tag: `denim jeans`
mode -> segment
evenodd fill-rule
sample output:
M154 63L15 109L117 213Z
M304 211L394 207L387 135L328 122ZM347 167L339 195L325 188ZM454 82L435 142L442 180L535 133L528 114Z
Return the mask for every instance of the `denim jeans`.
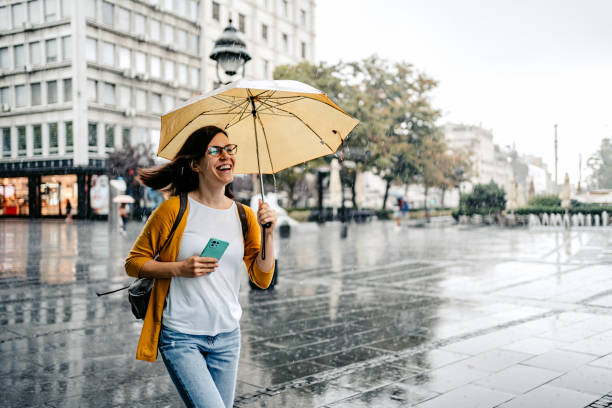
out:
M221 333L215 336L184 334L162 326L159 343L159 349L168 372L176 388L187 407L228 408L233 406L235 388L240 350L240 329L238 328L231 332Z

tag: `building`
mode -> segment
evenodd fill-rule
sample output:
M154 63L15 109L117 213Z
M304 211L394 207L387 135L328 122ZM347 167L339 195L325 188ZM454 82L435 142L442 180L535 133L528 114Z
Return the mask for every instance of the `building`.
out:
M208 57L216 40L228 23L229 17L245 38L252 60L246 66L245 76L251 78L271 78L275 65L314 59L314 0L5 0L0 2L0 205L0 216L61 216L69 199L75 216L83 217L104 216L108 211L107 153L126 144L154 143L158 140L161 114L191 97L212 89L217 81L215 62Z
M444 133L449 145L454 151L469 154L472 161L472 177L469 184L486 184L493 180L498 185L508 191L509 184L513 177L513 172L511 164L506 154L496 147L493 141L493 136L492 132L479 126L449 123L443 126Z

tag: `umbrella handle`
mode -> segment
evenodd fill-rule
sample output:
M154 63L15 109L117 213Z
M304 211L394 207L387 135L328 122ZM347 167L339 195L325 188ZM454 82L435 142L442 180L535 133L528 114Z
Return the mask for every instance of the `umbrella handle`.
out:
M269 228L271 227L271 223L265 223L267 224L262 224L262 239L261 252L262 260L265 260L266 254L266 250L265 229Z

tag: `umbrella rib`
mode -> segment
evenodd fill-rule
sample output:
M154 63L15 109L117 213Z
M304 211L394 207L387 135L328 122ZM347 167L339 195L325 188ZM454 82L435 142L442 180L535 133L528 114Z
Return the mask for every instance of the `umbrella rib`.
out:
M273 162L272 161L272 157L270 151L266 132L262 121L258 113L256 116L262 128L262 130L264 137L265 142L271 167L272 173L273 174L275 173L274 168Z
M291 112L280 108L276 108L283 112L284 112L297 119L298 120L306 127L318 138L319 138L320 142L326 146L327 146L331 153L335 152L320 135L305 122L299 117Z
M244 107L242 110L239 115L236 116L237 120L236 119L235 123L238 123L245 118L247 117L245 116L243 116L247 109L248 109L249 103L248 105L248 100L243 101ZM234 124L232 122L235 120L231 120L225 127L225 129L227 129Z

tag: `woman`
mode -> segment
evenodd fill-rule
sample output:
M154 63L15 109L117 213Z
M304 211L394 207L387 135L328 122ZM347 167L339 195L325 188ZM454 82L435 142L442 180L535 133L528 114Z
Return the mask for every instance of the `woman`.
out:
M263 288L267 287L272 279L274 268L273 238L276 213L266 204L261 205L256 217L252 210L245 206L248 233L243 240L241 224L229 185L232 181L237 146L229 143L228 135L218 127L209 126L196 131L190 136L173 161L159 167L141 170L139 177L141 183L152 188L169 190L173 196L162 204L153 212L126 260L126 270L129 276L155 278L154 285L138 345L137 359L154 362L159 349L168 372L185 404L190 407L232 407L240 348L239 320L242 312L238 299L242 261L246 265L251 281ZM157 260L153 258L167 237L178 213L180 201L177 195L188 191L188 203L186 211L168 245L162 249ZM230 243L220 260L199 256L212 236ZM264 233L267 250L264 260L260 253L261 234L259 224L271 223Z

